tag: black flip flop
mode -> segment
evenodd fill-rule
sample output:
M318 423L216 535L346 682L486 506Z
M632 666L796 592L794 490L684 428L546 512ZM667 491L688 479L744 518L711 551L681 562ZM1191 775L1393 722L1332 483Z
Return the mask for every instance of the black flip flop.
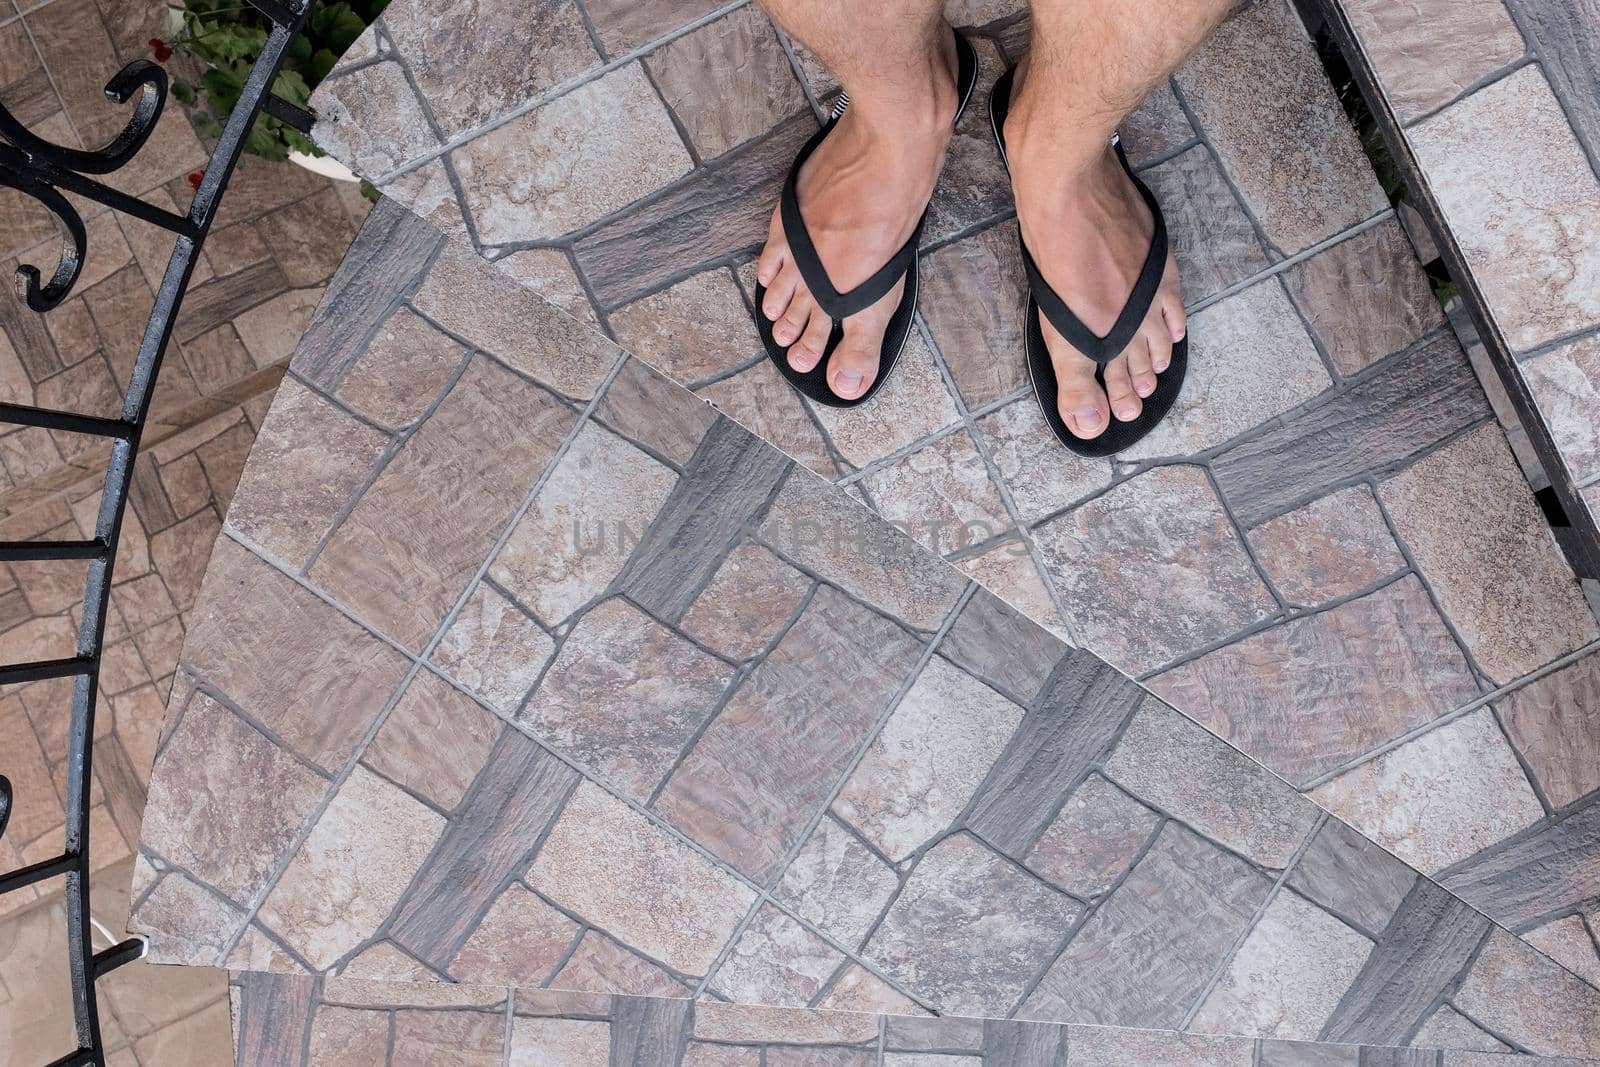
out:
M1071 345L1097 363L1096 379L1104 389L1104 369L1125 349L1140 327L1155 297L1164 272L1168 246L1165 218L1154 196L1130 166L1118 137L1113 143L1119 161L1149 207L1155 222L1151 245L1132 291L1111 330L1104 336L1095 334L1073 313L1047 283L1026 246L1018 225L1018 239L1029 287L1026 309L1026 353L1030 382L1047 423L1064 446L1081 456L1104 457L1124 450L1143 438L1167 415L1181 391L1187 370L1187 337L1174 344L1169 367L1158 375L1156 390L1142 401L1141 414L1127 423L1110 416L1109 428L1092 440L1074 436L1058 412L1058 382L1039 321L1040 311ZM1003 161L1007 162L1003 126L1009 107L1015 67L996 80L990 103L991 127Z
M799 272L819 307L834 320L822 357L810 371L801 373L788 365L787 348L777 342L772 332L774 325L761 310L766 290L758 284L755 294L755 319L766 352L786 379L799 392L818 403L839 408L853 407L870 400L889 378L911 330L918 289L917 251L927 214L926 207L910 239L872 276L846 293L838 293L820 259L801 215L796 186L800 168L836 125L848 105L848 97L841 95L826 125L802 147L789 172L781 194L780 207L785 236ZM843 337L842 320L873 305L892 289L903 274L906 280L902 296L885 332L877 376L866 392L853 400L838 396L827 382L827 363ZM960 33L954 33L958 60L957 83L959 102L955 120L959 122L976 84L977 60L973 48Z

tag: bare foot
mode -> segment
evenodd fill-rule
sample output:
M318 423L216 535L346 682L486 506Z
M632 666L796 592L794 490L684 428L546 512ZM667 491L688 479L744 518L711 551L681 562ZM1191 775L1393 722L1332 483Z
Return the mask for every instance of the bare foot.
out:
M1084 324L1100 336L1108 333L1127 301L1149 250L1155 223L1148 206L1121 166L1099 123L1063 113L1063 103L1051 100L1040 107L1019 89L1005 125L1007 152L1022 237L1048 283ZM1123 353L1104 368L1105 389L1095 379L1096 364L1076 349L1041 315L1041 326L1059 383L1058 412L1073 434L1088 441L1105 432L1112 418L1127 422L1139 417L1143 400L1156 389L1158 375L1169 367L1173 345L1187 334L1178 270L1169 250L1162 281L1143 322Z
M880 104L871 97L855 96L837 125L803 165L797 181L798 198L811 238L835 288L843 293L863 282L883 266L912 235L942 169L956 109L955 46L949 29L941 25L944 47L929 50L926 85L896 91L893 105ZM788 347L789 366L803 373L814 368L826 349L833 323L812 297L794 262L784 234L779 210L774 210L767 242L758 261L758 279L766 290L761 312L774 324L774 339ZM884 334L901 299L903 279L875 304L843 320L843 335L828 364L827 377L831 389L844 400L865 394L876 378Z

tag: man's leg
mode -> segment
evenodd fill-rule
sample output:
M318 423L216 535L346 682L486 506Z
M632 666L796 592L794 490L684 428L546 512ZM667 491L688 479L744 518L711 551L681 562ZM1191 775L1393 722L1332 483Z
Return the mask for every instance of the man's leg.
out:
M1018 214L1024 239L1049 284L1089 327L1102 335L1110 329L1131 291L1150 244L1155 220L1109 148L1109 138L1120 122L1202 42L1233 5L1231 0L1032 0L1032 44L1020 69L1005 132ZM1136 418L1186 328L1176 265L1169 256L1161 288L1138 335L1105 372L1105 390L1096 383L1094 363L1071 347L1046 320L1042 327L1060 383L1059 402L1062 418L1077 437L1088 439L1104 433L1112 417L1125 421Z
M797 186L802 211L820 257L838 291L846 291L873 275L909 238L938 179L956 107L953 40L942 16L942 0L874 0L862 3L833 0L761 0L775 22L814 53L838 79L852 101L843 119L803 167ZM762 312L774 323L775 338L789 347L790 366L806 372L820 360L833 323L813 300L791 258L777 211L758 265L758 277L767 290ZM883 335L901 297L903 282L872 306L844 321L844 337L829 361L828 381L835 393L848 400L864 393L876 377Z

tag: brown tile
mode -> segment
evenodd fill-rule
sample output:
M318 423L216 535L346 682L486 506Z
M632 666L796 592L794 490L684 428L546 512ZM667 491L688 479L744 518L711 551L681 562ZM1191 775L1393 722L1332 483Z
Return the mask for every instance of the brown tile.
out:
M569 253L557 248L530 248L519 250L493 261L496 268L585 324L598 325L595 310L583 285L577 276Z
M50 5L34 8L24 20L37 47L45 68L51 72L52 80L65 112L86 142L85 146L103 144L121 130L126 120L121 109L104 94L104 81L121 66L99 13L90 5L69 4L58 7Z
M1347 13L1356 34L1382 82L1384 94L1402 122L1408 122L1456 97L1482 78L1520 58L1526 48L1503 3L1466 0L1427 0L1402 16L1396 9L1372 0L1352 0Z
M1408 136L1449 226L1498 324L1514 349L1527 349L1600 321L1600 184L1538 65L1529 65L1412 128ZM1525 165L1530 156L1541 160L1537 169Z
M766 131L785 118L808 108L806 99L768 18L756 7L746 7L715 20L647 55L644 62L666 101L683 124L700 157L708 160Z
M592 423L585 424L541 487L489 569L490 577L526 604L544 621L557 625L594 600L611 584L679 481L673 471L618 436Z
M467 143L451 155L480 239L487 243L553 239L592 223L685 175L693 166L661 102L640 66L629 65L588 83Z
M291 842L300 825L324 795L325 781L205 694L193 696L173 731L153 773L143 828L143 841L172 863L181 865L206 884L237 901L249 900ZM165 958L159 937L152 955ZM210 817L216 810L229 812L227 819ZM180 961L211 964L214 958ZM143 921L137 913L132 923L138 929Z
M1520 1045L1539 1055L1593 1057L1600 1048L1600 993L1498 928L1493 931L1459 991L1452 998L1456 1007L1493 1032L1513 1036Z
M970 408L981 407L1027 384L1023 359L1023 302L1018 295L1026 289L1015 224L1004 221L976 235L939 250L924 261L921 279L923 290L919 303L932 335L962 397Z
M717 268L690 277L670 287L611 312L608 318L619 344L677 382L692 383L741 364L763 351L751 313L727 268Z
M1009 178L995 148L990 124L989 99L994 82L1006 67L994 42L980 37L970 37L978 62L977 84L947 150L946 161L933 194L923 232L923 244L940 241L1012 211Z
M608 1063L611 1052L610 1024L604 1021L573 1019L541 1019L518 1017L513 1020L507 1067L538 1067L542 1065L563 1064Z
M567 635L545 678L517 714L517 720L558 750L597 772L627 797L645 802L675 763L683 747L709 717L732 679L732 669L688 643L621 599L611 599L588 612Z
M899 887L896 872L834 819L825 816L792 861L774 891L775 898L836 941L855 948Z
M606 50L614 56L634 50L706 15L718 8L717 0L665 0L647 5L640 5L623 0L590 0L585 7Z
M536 472L549 460L573 421L572 412L549 395L482 358L475 358L447 396L389 464L334 533L308 573L311 580L408 646L419 649L430 637L485 556Z
M1298 785L1306 783L1476 697L1478 691L1468 665L1418 579L1410 575L1360 599L1252 636L1152 679L1151 688L1228 741Z
M775 649L742 684L672 776L657 803L658 810L693 839L746 874L763 881L779 871L782 860L831 793L868 728L898 690L917 658L918 644L899 629L824 586Z
M1515 756L1486 707L1430 731L1310 791L1311 798L1421 872L1429 875L1508 837L1538 820L1544 814Z
M1141 175L1161 204L1167 223L1171 250L1178 265L1185 301L1191 304L1211 296L1266 268L1271 263L1248 216L1244 213L1227 179L1209 150L1201 144L1165 162L1152 166Z
M646 996L683 996L689 989L660 967L626 948L610 937L591 929L585 932L570 957L551 981L551 988Z
M1584 481L1600 475L1600 340L1588 338L1521 362L1519 367L1567 467L1577 481Z
M1592 919L1586 920L1583 915L1570 915L1545 924L1522 935L1525 939L1542 953L1564 966L1593 987L1600 981L1600 955L1591 929Z
M406 666L403 658L320 600L224 537L214 551L211 579L192 619L184 652L187 663L310 760L330 771L341 764L401 678Z
M1287 884L1302 895L1372 934L1383 932L1418 879L1415 872L1340 821L1330 819L1323 824L1297 862Z
M286 363L294 353L324 293L320 285L307 288L292 289L238 315L231 323L256 367L266 367Z
M806 405L768 359L763 359L744 371L701 388L697 391L723 413L806 467L829 479L836 477L838 470L821 433L809 414Z
M318 1006L312 1021L306 1055L309 1062L380 1062L387 1057L391 1017L385 1012L356 1010L329 1005Z
M464 975L497 975L519 985L540 986L562 960L579 932L578 925L519 884L513 883L500 894L456 956L450 969Z
M374 770L448 811L456 807L481 769L501 728L500 721L448 684L425 670L417 673L362 754L362 761Z
M898 524L929 549L940 555L961 551L991 539L1011 526L1004 506L969 432L958 430L868 474L861 483L876 503L879 514L890 523Z
M845 960L841 953L770 904L764 904L741 934L710 982L710 988L736 1003L806 1007Z
M1119 130L1122 143L1131 163L1137 168L1144 166L1151 160L1168 154L1195 137L1195 133L1169 82L1164 81L1152 89L1145 99L1123 122Z
M383 23L446 138L453 138L520 105L599 64L599 59L585 32L577 4L569 0L535 3L497 2L452 12L450 19L440 19L436 11L415 0L404 0L385 9ZM541 47L526 47L535 40Z
M1345 596L1407 566L1369 487L1355 486L1332 493L1296 510L1270 520L1249 531L1247 539L1271 582L1289 602L1310 606Z
M1024 858L1028 867L1066 891L1080 897L1094 897L1108 890L1131 864L1160 823L1159 815L1097 775L1092 775L1069 794L1060 811Z
M362 485L388 441L383 434L350 418L290 377L279 385L276 397L256 439L253 462L247 464L227 516L227 524L276 557L296 566L302 564L352 495Z
M1528 684L1496 702L1499 716L1508 736L1551 805L1561 808L1600 787L1600 732L1594 719L1600 712L1600 661L1592 654L1571 665Z
M699 854L592 784L579 785L529 870L527 880L532 888L636 946L639 950L686 974L705 974L755 898L754 892L711 864Z
M494 1067L503 1063L505 1021L504 1012L449 1013L421 1010L395 1012L393 1028L393 1050L389 1062L392 1067L430 1067L434 1064L448 1063L461 1067Z
M1024 710L942 658L932 657L884 724L834 801L833 811L888 859L899 863L950 827L969 802L1021 721Z
M401 308L383 323L353 367L349 368L334 394L359 413L384 426L399 428L411 424L432 403L462 360L464 347L406 308Z
M176 612L188 612L196 602L208 560L204 547L213 544L222 525L213 511L206 509L160 532L150 539L150 553L153 564L160 573L160 582L170 599L158 592L154 594L153 611L136 620L125 605L121 605L127 622L134 630L143 629ZM137 580L155 587L155 575Z
M1190 365L1180 394L1167 417L1149 435L1119 455L1124 459L1185 455L1211 449L1306 402L1333 385L1299 314L1277 281L1270 278L1201 311L1190 317Z
M1174 76L1197 120L1205 128L1226 169L1271 242L1286 255L1297 252L1385 209L1388 205L1304 30L1289 2L1276 0L1247 8L1227 20Z
M1024 521L1037 520L1109 484L1113 475L1109 460L1080 457L1060 449L1047 426L1035 398L1026 397L977 420L981 436Z
M913 329L895 366L894 373L869 404L847 410L817 405L811 409L842 458L858 466L865 466L958 423L960 416L930 347L920 330Z
M519 608L486 583L480 583L448 628L430 657L442 670L502 712L510 712L517 708L555 652L554 640Z
M337 189L330 186L323 191L267 214L255 223L258 232L282 267L289 284L294 287L310 287L324 284L335 272L351 240L355 237L360 221L348 213Z
M1495 680L1507 682L1599 636L1600 632L1546 526L1499 427L1491 424L1473 431L1379 485L1379 495L1397 530L1478 665Z
M1044 580L1025 546L1019 541L1013 540L1001 544L985 553L957 561L956 566L1013 609L1059 638L1063 636L1060 630L1058 613Z
M357 766L332 800L261 906L259 917L315 967L327 968L375 931L387 917L445 826L444 818L365 769Z
M1076 902L1026 875L968 835L960 835L943 840L918 863L894 904L863 950L863 956L933 1009L949 1013L996 1015L1007 1012L1039 969L1049 961L1067 930L1083 909Z
M312 135L315 143L359 174L375 180L436 149L439 143L417 98L398 63L385 61L370 65L355 74L323 83L309 101L317 119Z
M1092 647L1127 669L1148 668L1226 635L1270 614L1276 607L1246 555L1202 468L1166 465L1147 472L1035 531L1035 538L1080 635ZM1130 628L1129 619L1138 619L1142 625Z
M680 465L687 463L717 416L715 410L701 398L679 388L640 359L628 359L608 386L595 411L598 420L639 444Z
M1407 237L1396 219L1390 219L1337 244L1290 268L1284 275L1285 284L1340 374L1350 375L1417 340L1444 323L1443 314Z
M747 659L762 650L788 622L811 587L810 580L759 545L746 543L733 550L681 621L681 629L696 640L734 659Z

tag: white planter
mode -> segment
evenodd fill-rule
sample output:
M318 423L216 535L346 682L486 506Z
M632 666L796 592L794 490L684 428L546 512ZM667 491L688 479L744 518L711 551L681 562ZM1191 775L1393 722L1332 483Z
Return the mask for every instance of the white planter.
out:
M292 149L288 154L289 161L317 174L339 181L355 182L360 180L359 176L331 156L314 156Z

